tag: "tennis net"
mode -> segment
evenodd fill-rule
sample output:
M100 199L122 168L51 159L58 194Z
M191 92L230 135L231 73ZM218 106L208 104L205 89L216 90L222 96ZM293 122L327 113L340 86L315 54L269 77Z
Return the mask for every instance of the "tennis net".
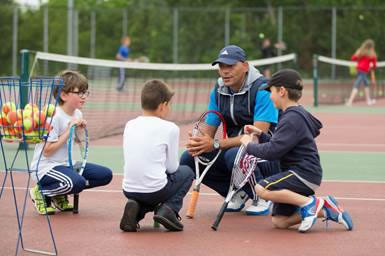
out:
M124 126L127 121L141 114L141 107L140 96L142 87L145 81L152 79L161 79L170 85L175 92L172 103L173 109L169 119L179 124L189 123L197 119L206 110L210 92L218 76L217 68L208 63L200 64L174 64L135 62L126 62L70 56L40 52L36 52L30 73L33 76L45 75L53 76L65 69L77 70L88 77L91 93L82 111L86 119L91 139L96 139L123 133ZM294 67L296 58L296 54L288 54L272 58L248 61L260 70L267 66L274 72L277 68ZM121 90L116 90L121 69L125 71L125 87Z
M356 62L317 55L315 55L313 61L313 87L314 105L323 104L343 104L346 102L350 95L356 75ZM370 88L373 98L377 98L384 97L385 81L385 61L377 62L377 68L375 72L376 81L376 85L370 82ZM365 100L363 85L361 86L356 100ZM369 82L370 80L370 74L369 77Z

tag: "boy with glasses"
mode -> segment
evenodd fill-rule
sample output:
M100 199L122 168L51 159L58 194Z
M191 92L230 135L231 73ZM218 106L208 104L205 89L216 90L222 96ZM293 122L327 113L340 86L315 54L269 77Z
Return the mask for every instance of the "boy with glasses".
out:
M83 118L81 110L89 95L88 86L88 82L85 76L76 71L64 70L59 75L64 84L59 94L58 86L54 90L54 96L58 98L58 106L52 119L52 130L50 131L45 147L43 142L36 145L33 158L31 165L31 169L36 171L38 175L31 175L37 183L30 191L30 195L36 209L39 214L54 214L57 209L61 211L73 211L73 206L68 202L67 194L78 194L84 189L107 185L112 179L112 170L103 166L91 163L87 163L81 176L68 165L68 147L67 143L70 133L70 128L75 125L79 128L85 127L87 123Z

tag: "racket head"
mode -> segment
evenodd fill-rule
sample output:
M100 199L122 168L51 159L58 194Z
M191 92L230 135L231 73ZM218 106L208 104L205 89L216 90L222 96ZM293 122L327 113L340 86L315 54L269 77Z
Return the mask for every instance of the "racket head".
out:
M243 145L241 145L236 156L233 167L232 172L231 180L231 184L234 188L239 189L243 187L249 180L251 176L252 176L257 165L258 159L254 156L247 154L246 147Z
M78 169L81 173L83 168L84 169L86 162L88 158L88 152L89 142L88 131L86 127L71 126L70 133L68 141L68 158L69 166L72 168ZM77 146L74 145L76 144Z
M192 133L193 136L202 136L205 134L207 134L210 129L209 127L216 127L215 133L213 135L213 139L223 140L227 138L227 130L226 123L222 114L217 111L210 110L203 113L198 120L194 125ZM220 153L220 149L215 149L211 152L205 153L198 156L199 160L202 164L207 164L211 162Z
M76 127L75 130L75 141L78 145L79 152L77 155L81 158L77 161L82 164L81 165L79 172L80 176L81 175L84 169L88 158L89 140L88 131L86 127Z

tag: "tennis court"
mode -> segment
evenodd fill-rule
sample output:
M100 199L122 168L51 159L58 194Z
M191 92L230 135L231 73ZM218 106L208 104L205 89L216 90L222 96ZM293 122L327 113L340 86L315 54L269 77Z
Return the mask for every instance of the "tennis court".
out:
M340 106L322 106L318 108L308 108L325 124L317 141L319 147L324 174L324 181L318 193L320 195L333 194L350 213L355 225L353 232L348 232L340 225L330 222L327 231L324 223L320 219L310 233L301 234L294 230L277 230L272 228L270 216L251 217L241 213L226 214L217 232L212 231L210 227L222 203L223 199L207 188L203 188L195 219L183 219L184 231L177 233L168 232L162 228L154 230L152 226L152 214L148 214L141 224L140 233L122 233L119 228L119 223L125 202L121 189L122 157L120 136L95 141L91 143L90 161L106 165L113 169L115 175L111 185L82 193L80 199L80 212L77 216L70 213L60 213L51 217L52 224L59 255L249 255L282 255L383 255L385 237L383 216L385 212L385 126L385 99L380 99L375 106L368 107L362 102L351 108ZM0 255L14 255L17 238L17 224L10 185L9 178L0 203L1 210L0 221L1 230ZM24 247L53 250L45 217L37 214L28 200L23 232ZM15 172L16 192L18 200L22 200L25 193L26 174ZM183 218L190 194L185 199L185 205L181 212ZM184 135L190 126L181 126ZM10 151L16 145L6 145ZM187 137L182 136L181 147ZM303 103L307 106L305 97ZM20 255L30 255L24 252ZM2 172L1 179L5 176Z

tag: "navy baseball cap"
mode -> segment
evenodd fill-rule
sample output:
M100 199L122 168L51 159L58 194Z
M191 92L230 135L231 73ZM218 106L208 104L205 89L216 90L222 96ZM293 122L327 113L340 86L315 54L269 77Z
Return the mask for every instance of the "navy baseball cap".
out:
M302 90L303 88L303 82L300 75L296 70L290 69L283 69L273 74L271 78L268 83L268 87L275 86L282 86L286 88L289 88L298 90Z
M219 63L223 63L229 65L233 65L237 63L238 62L245 62L246 60L246 55L244 50L238 46L234 45L229 45L225 47L220 51L220 52L217 59L213 62L212 63L213 66Z

